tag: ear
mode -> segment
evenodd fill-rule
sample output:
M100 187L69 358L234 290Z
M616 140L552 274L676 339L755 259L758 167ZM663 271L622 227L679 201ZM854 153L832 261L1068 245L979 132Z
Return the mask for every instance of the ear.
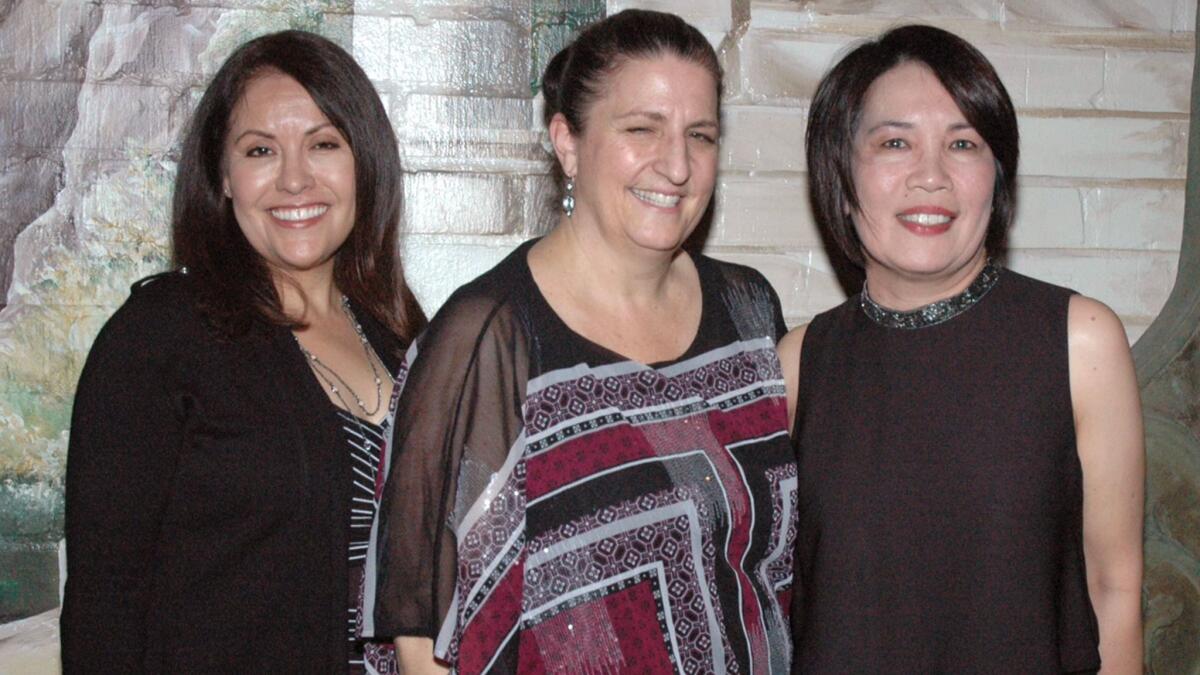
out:
M227 199L231 199L232 195L229 183L228 175L222 170L222 190L223 194Z
M565 175L572 178L577 175L578 164L577 145L577 138L571 130L565 116L561 113L556 113L552 118L549 124L549 134L555 153Z

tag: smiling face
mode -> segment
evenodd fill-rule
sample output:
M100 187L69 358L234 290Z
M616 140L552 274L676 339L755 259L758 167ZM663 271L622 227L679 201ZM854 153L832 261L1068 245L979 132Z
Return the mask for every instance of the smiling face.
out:
M321 111L304 88L295 79L277 72L267 72L252 79L234 108L225 144L223 190L232 203L235 218L248 242L276 273L292 275L331 274L334 256L351 231L355 217L355 163L349 144Z
M602 91L586 112L584 130L576 135L567 131L552 133L565 174L576 178L576 210L571 220L581 225L595 227L605 241L618 249L672 252L678 249L697 225L713 195L719 134L717 84L705 67L671 54L629 59L606 77ZM565 128L561 115L553 123Z
M984 244L991 213L996 170L991 150L929 68L921 63L905 62L884 73L868 88L854 142L852 173L860 207L851 214L864 249L868 279L902 278L907 280L954 279L973 275L985 258Z

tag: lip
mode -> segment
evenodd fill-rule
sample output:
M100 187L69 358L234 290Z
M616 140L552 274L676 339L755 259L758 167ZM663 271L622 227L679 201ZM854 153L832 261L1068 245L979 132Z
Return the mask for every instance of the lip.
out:
M896 214L898 220L903 227L920 236L932 236L942 234L949 230L958 214L942 207L930 205L923 205L904 210ZM932 219L936 222L923 223L917 219L926 220Z
M307 203L309 204L277 206L267 209L268 213L276 223L283 227L294 228L301 228L314 224L329 211L331 205L323 203Z
M683 195L676 192L664 192L653 190L634 188L629 188L630 193L641 202L650 206L661 209L674 210L678 208L682 200Z

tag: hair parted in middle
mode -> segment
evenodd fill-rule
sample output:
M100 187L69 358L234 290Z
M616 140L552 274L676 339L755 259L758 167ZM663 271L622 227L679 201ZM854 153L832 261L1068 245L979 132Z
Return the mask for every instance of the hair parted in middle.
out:
M993 66L974 46L948 31L926 25L908 25L894 28L852 50L820 80L811 106L806 136L806 150L810 199L818 224L855 266L863 267L866 259L851 214L860 207L853 179L854 143L868 89L879 77L902 63L917 62L929 68L994 154L996 170L991 213L984 246L990 256L1003 256L1007 232L1015 213L1019 136L1016 114L1010 98Z
M569 44L557 53L547 65L542 80L542 90L545 101L544 122L548 125L555 114L562 113L572 133L577 135L585 129L588 110L595 99L602 95L606 78L627 60L671 54L701 66L713 76L719 101L721 92L723 71L714 49L700 31L674 14L649 10L627 9L588 26Z
M334 259L334 279L340 292L407 343L424 325L425 317L405 281L397 241L402 208L401 167L395 135L383 104L365 72L346 51L323 36L291 29L254 38L234 51L216 73L196 108L183 141L173 197L172 228L173 263L178 268L186 268L199 289L199 308L220 334L232 337L268 325L296 326L296 320L284 313L270 270L242 233L222 188L224 152L232 116L249 83L264 73L281 73L297 81L348 142L355 161L355 223Z

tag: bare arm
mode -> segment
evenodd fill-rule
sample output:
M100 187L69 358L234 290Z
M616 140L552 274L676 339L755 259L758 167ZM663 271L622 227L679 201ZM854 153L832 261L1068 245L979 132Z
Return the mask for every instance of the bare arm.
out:
M1142 673L1143 654L1141 614L1142 554L1142 533L1145 465L1141 406L1133 363L1121 322L1107 306L1089 298L1075 295L1070 302L1068 326L1071 394L1076 427L1077 449L1083 471L1084 509L1084 546L1089 592L1099 625L1101 658L1105 675Z
M400 671L406 675L444 675L450 671L435 659L433 655L433 642L430 638L418 637L397 637L395 641L397 659L400 666Z
M807 328L807 324L789 331L779 342L777 348L781 362L786 387L789 425L789 430L794 428L796 411L798 399L799 375L802 343Z

